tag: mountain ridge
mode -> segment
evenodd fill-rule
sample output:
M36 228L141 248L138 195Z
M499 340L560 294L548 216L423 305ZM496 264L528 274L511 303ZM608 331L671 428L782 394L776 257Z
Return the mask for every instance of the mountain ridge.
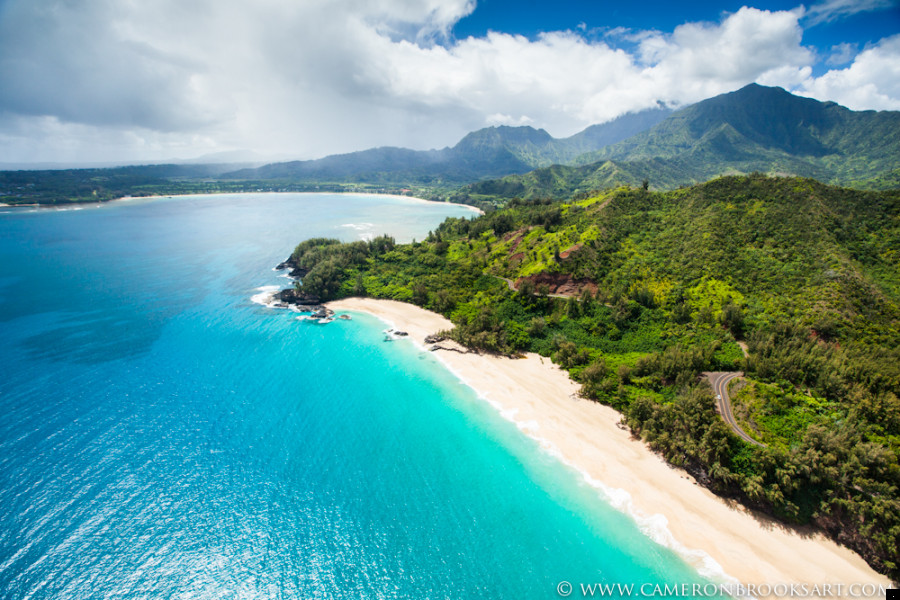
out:
M546 130L525 126L492 126L468 133L453 147L420 151L394 147L381 147L309 160L273 163L252 169L244 169L226 174L225 178L244 179L275 179L396 183L465 183L486 178L525 173L535 168L573 161L584 153L627 138L661 121L671 113L670 109L660 107L621 116L606 123L593 125L567 138L554 138Z
M578 157L572 165L546 173L539 171L471 184L461 195L508 195L512 190L521 197L563 196L622 184L634 185L646 180L657 189L668 189L703 182L718 176L758 171L815 178L825 183L882 189L894 185L900 165L900 111L853 111L837 104L793 95L781 88L751 84L739 90L705 100L676 111L663 121L629 138Z

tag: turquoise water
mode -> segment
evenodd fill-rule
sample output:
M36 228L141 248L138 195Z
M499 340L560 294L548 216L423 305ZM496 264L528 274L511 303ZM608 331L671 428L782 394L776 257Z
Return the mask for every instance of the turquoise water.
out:
M262 308L250 300L260 287L288 283L271 270L303 238L324 235L350 240L387 231L402 240L423 236L446 216L471 215L466 208L383 197L260 194L141 200L66 211L3 209L0 221L0 598L558 598L557 582L587 583L691 582L699 578L677 555L644 537L628 517L610 508L574 471L562 467L426 354L407 342L383 342L382 324L364 315L323 326L295 321L292 313Z

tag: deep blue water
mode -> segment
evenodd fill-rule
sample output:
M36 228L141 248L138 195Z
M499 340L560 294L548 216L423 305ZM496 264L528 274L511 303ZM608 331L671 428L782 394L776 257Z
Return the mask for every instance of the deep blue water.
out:
M610 508L575 472L558 464L435 361L406 342L383 342L382 324L364 315L323 326L295 321L293 314L261 307L250 300L260 286L288 283L271 270L303 238L325 235L351 239L387 231L402 240L423 236L446 216L471 215L466 208L381 197L310 195L230 195L130 201L66 211L3 209L0 219L0 598L557 598L558 581L585 582L689 582L699 578L677 555L644 537L628 517Z

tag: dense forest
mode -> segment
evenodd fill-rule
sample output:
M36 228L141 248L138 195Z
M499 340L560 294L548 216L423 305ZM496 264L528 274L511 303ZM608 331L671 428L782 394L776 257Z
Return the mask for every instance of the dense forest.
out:
M894 578L900 578L900 399L900 191L866 192L826 186L810 179L753 176L724 177L702 185L661 193L639 186L581 195L567 202L511 200L506 208L472 219L448 219L424 240L402 245L387 237L349 243L317 238L300 243L289 260L303 273L301 290L326 299L358 295L407 301L448 316L456 326L448 335L473 349L510 355L533 351L552 358L582 384L583 395L621 410L624 422L672 464L684 467L708 488L792 523L813 523ZM747 376L730 384L738 420L762 445L751 445L734 435L719 416L703 371L744 371Z
M221 175L230 165L146 165L126 167L89 169L0 171L0 203L15 205L62 205L87 202L105 202L129 196L134 197L200 194L262 192L290 192L415 193L419 198L442 199L447 192L428 187L408 188L378 184L335 182L302 182L283 180L266 180L228 179Z
M833 103L795 96L780 88L750 84L742 89L705 100L679 110L660 123L624 140L578 156L574 161L541 168L522 174L510 174L500 179L476 182L459 190L454 197L487 203L496 197L511 198L567 197L584 190L608 188L617 185L638 185L646 178L655 189L670 190L681 186L707 181L717 176L755 172L810 177L831 184L873 190L896 189L900 175L900 138L896 133L900 128L900 111L853 111Z

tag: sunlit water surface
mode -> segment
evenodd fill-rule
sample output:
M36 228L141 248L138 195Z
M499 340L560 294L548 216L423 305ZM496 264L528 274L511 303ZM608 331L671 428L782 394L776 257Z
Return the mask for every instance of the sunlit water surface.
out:
M559 581L580 582L696 582L697 574L672 552L650 541L627 516L610 508L575 472L560 465L436 362L408 342L385 342L381 323L364 315L326 325L297 322L292 313L268 309L250 301L262 286L289 284L271 269L302 239L318 235L353 240L388 232L402 241L423 237L447 216L472 216L468 208L395 198L339 195L245 194L128 201L64 211L1 209L0 216L0 598L556 598Z

